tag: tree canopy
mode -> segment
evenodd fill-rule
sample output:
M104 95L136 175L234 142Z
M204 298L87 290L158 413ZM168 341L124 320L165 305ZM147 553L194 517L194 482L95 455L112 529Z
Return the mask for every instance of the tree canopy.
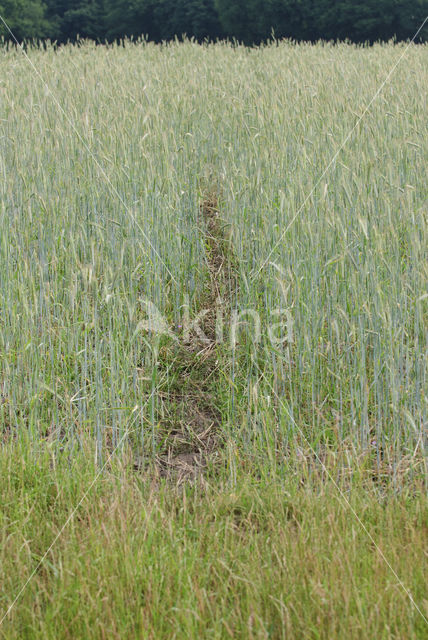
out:
M74 41L77 37L90 38L101 42L132 36L145 36L150 40L161 41L183 36L192 37L198 40L228 38L251 44L257 44L272 37L311 41L348 39L355 42L371 42L390 39L405 40L412 38L428 13L428 0L128 0L0 0L0 13L18 40L38 38L47 38L59 42ZM417 41L428 40L428 25L419 34ZM11 37L6 28L0 24L0 34L7 39Z

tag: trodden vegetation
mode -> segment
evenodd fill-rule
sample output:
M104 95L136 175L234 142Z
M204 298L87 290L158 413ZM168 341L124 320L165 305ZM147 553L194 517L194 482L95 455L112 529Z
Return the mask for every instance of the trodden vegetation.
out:
M160 46L127 42L123 46L43 48L1 49L0 279L1 589L0 637L294 638L424 637L427 612L423 581L426 541L425 457L427 409L426 338L427 317L426 46L273 45L256 49L187 43ZM35 574L11 610L7 611L34 570Z

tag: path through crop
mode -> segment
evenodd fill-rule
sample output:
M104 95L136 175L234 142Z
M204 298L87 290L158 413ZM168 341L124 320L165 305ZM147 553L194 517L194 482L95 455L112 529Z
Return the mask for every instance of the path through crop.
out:
M234 277L233 265L219 210L218 198L215 192L211 190L204 194L199 208L201 229L205 244L208 277L206 286L198 302L196 313L197 321L189 332L183 332L174 348L160 350L160 367L169 366L171 383L168 392L162 395L162 417L159 422L162 445L157 460L157 468L160 475L171 479L179 483L194 479L206 468L208 463L214 463L223 440L221 430L222 415L219 389L221 374L221 347L218 334L220 330L219 319L224 323L230 313L230 293L233 288Z

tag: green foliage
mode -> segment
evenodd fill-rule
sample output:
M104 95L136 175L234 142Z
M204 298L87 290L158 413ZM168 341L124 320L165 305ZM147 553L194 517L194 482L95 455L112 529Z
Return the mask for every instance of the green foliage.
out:
M396 39L403 40L411 38L428 13L428 0L139 0L34 0L0 0L0 11L18 38L48 37L63 42L80 37L101 40L143 35L154 41L168 40L185 35L201 41L207 38L213 40L226 36L248 44L259 43L272 37L314 41L321 39L347 39L357 42ZM428 36L427 26L417 40L426 40ZM7 37L4 27L0 32Z
M52 39L62 42L73 40L78 36L81 38L104 39L105 33L105 4L104 0L75 0L71 2L67 0L45 0L46 8L46 14L49 21L50 29L49 34Z
M268 33L268 27L271 21L269 17L269 11L264 11L270 7L262 0L236 0L233 2L226 0L215 0L215 4L223 27L227 36L248 43L257 42L264 38Z
M206 38L215 39L222 35L222 31L216 10L215 9L212 0L159 0L155 2L154 14L160 38L165 40L186 35L189 37L194 37L200 41Z
M357 42L381 40L388 40L394 37L400 40L411 38L428 14L428 4L426 0L338 0L334 3L330 0L317 0L314 7L313 20L313 37L318 38L342 40L348 38ZM427 31L425 27L423 35L427 36Z
M0 0L0 14L4 19L17 40L21 41L25 38L42 38L49 35L49 23L45 15L45 6L42 0ZM8 39L13 39L3 23L0 23L0 35Z
M156 0L132 0L129 2L125 0L105 0L105 29L107 38L112 39L134 36L149 35L153 39L158 39L159 35L159 31L158 26L155 20L154 11L157 3Z
M273 32L276 38L286 37L298 40L315 41L319 39L334 40L349 39L356 42L396 39L407 39L412 37L428 13L428 4L427 0L320 0L214 0L223 27L228 37L235 38L249 44L269 39ZM426 39L428 31L425 27L421 37Z

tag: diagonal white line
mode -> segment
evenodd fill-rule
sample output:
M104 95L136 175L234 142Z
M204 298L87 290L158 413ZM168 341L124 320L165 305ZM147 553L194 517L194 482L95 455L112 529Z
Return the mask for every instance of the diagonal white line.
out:
M309 193L288 224L278 240L261 266L253 277L257 277L266 265L277 247L296 220L315 191L351 137L355 130L359 125L382 90L406 54L409 48L413 43L420 32L428 21L428 16L427 16L410 41L397 61L393 66L365 109L352 128L343 140L339 147Z
M390 70L382 83L352 128L343 140L339 147L301 206L300 206L263 263L256 273L254 277L257 277L269 261L273 253L296 220L320 183L331 167L346 144L369 110L371 106L378 96L406 54L409 48L428 21L428 15L422 23L410 41L397 61ZM299 432L310 448L339 493L342 499L349 508L356 519L394 576L416 610L421 616L428 626L428 621L408 589L401 580L380 548L377 544L367 528L358 515L343 492L338 485L300 428L297 424L285 405L256 363L257 368L265 380L271 390L286 411L293 424Z
M292 423L306 443L339 493L342 499L349 508L359 524L375 547L377 551L388 567L396 579L399 584L407 595L410 601L428 626L428 621L408 589L401 580L381 549L378 545L369 531L350 503L348 499L332 476L327 468L301 429L297 424L290 412L287 406L280 397L265 375L260 369L256 361L255 364L261 376L265 381L271 391L285 410Z
M61 112L84 147L90 155L106 180L108 184L148 243L160 260L175 283L178 284L175 278L157 251L113 184L93 153L56 97L34 64L5 21L1 14L0 19L27 60L37 76L42 82L59 110ZM0 627L15 605L57 541L67 526L74 516L77 510L86 498L115 452L129 434L129 430L127 430L119 441L102 466L89 486L44 554L28 578L3 616L0 620ZM156 390L155 388L140 410L145 407L150 400ZM172 361L164 375L166 376L174 361Z
M177 281L143 229L132 212L127 205L94 154L60 103L56 96L52 91L47 83L31 59L27 54L24 48L19 42L0 13L0 19L29 63L34 72L44 85L55 104L66 120L100 171L108 184L111 190L117 197L127 213L130 217L149 245L161 262L174 282L178 285ZM146 250L148 257L149 255Z
M22 595L28 585L41 566L52 549L66 528L73 518L76 512L87 497L113 456L125 439L132 431L127 429L107 458L82 496L49 546L29 576L0 620L0 627L12 610ZM158 387L155 387L145 402L140 408L136 417L138 416L152 398ZM170 369L177 359L172 361L163 375L163 379L165 379Z
M346 496L342 491L306 437L289 412L286 406L257 364L257 368L273 393L286 411L289 417L323 468L329 478L337 489L341 497L349 508L409 598L415 608L428 625L427 620L410 593L396 573L382 551L378 546L368 530L355 511ZM342 142L340 146L313 188L284 231L267 258L258 271L257 276L269 260L272 254L296 219L345 145L368 111L370 107L389 79L428 20L427 16L375 94L354 126ZM19 47L37 75L42 81L57 105L88 152L94 160L98 167L134 222L157 255L175 282L177 282L140 226L92 152L66 113L33 63L0 14L1 20ZM24 585L21 589L0 621L0 626L8 615L60 536L98 479L106 465L129 432L127 430L124 435L109 456L51 544ZM145 406L152 396L155 390L154 390L144 405Z

